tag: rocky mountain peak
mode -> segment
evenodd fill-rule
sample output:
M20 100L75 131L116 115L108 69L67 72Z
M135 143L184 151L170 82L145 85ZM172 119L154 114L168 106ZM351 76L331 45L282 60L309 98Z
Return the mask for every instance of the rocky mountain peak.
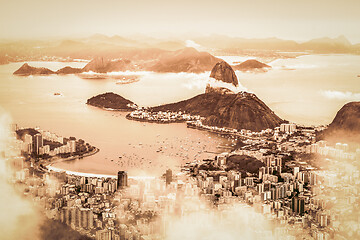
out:
M225 61L221 61L217 63L216 63L211 72L210 77L211 77L219 81L225 82L226 83L230 83L234 85L235 87L239 86L237 77L234 71L230 65L226 62Z

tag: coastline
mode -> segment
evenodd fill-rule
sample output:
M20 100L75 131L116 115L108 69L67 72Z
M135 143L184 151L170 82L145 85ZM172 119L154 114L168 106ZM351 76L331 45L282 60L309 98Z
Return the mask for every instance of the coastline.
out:
M117 175L102 174L92 173L88 173L73 171L63 169L55 167L49 165L47 167L49 171L60 172L64 172L69 175L88 177L99 178L109 178L116 179L117 177ZM147 180L154 179L157 177L153 176L128 176L128 178L136 180Z
M68 170L52 166L52 164L68 161L72 161L81 158L85 158L94 155L100 151L100 149L96 148L93 151L88 153L81 156L75 156L67 158L60 158L44 166L48 169L48 171L60 172L64 172L69 175L89 177L100 178L111 178L116 179L117 175L102 174L94 173L88 173L73 171ZM155 179L155 176L128 176L130 179L141 180L151 179Z
M174 120L170 120L166 121L161 119L162 120L155 120L157 119L151 120L144 118L139 118L130 116L130 113L126 115L126 119L135 121L144 122L153 123L164 124L179 123L183 123L187 121L188 120L180 120L178 119Z
M55 160L56 161L51 161L50 163L45 166L47 167L52 165L52 164L66 161L70 161L83 158L94 155L100 151L101 150L95 147L96 148L92 151L84 154L85 155L77 156L73 156L66 158L61 158L61 157Z
M135 110L133 109L121 109L107 108L100 105L93 104L86 102L85 104L99 109L107 111L120 112L126 112L130 113L131 112Z

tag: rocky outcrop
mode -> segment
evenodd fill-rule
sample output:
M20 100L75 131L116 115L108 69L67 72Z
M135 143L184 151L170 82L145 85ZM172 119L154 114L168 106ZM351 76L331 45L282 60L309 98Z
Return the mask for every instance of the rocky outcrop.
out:
M12 74L25 76L36 75L41 75L60 74L77 74L83 72L82 69L78 68L73 68L69 66L62 68L55 72L47 68L39 67L41 68L33 67L31 66L26 63L25 63L16 71Z
M87 104L97 107L110 110L114 110L131 111L133 110L138 106L131 101L127 99L126 99L119 95L111 92L101 94L93 97L87 100Z
M351 102L346 104L337 112L337 113L334 119L328 128L331 130L342 130L352 132L359 134L360 134L360 102Z
M232 84L233 85L236 87L238 86L238 80L236 75L233 69L229 64L224 61L219 61L221 62L216 63L214 67L212 68L210 76L211 77L219 81Z
M176 112L180 111L205 117L203 124L213 126L234 128L235 129L246 129L254 131L260 131L269 128L273 128L280 125L283 121L263 102L253 94L245 92L241 92L236 94L224 94L212 92L198 95L190 99L171 104L167 104L149 109L152 111L169 111Z
M56 73L47 68L41 67L40 68L34 67L31 66L26 63L25 63L17 70L12 74L17 75L27 76L32 75L45 75L54 74Z
M350 143L360 143L360 102L351 102L344 105L337 113L334 119L329 125L327 129L317 134L317 140L325 139L331 142L342 142L342 141Z
M210 76L211 78L215 79L215 82L211 82L207 84L206 88L205 93L211 93L230 94L234 94L234 92L228 88L238 87L238 80L236 75L234 71L230 65L224 61L219 61L221 62L216 63L214 67L212 69Z

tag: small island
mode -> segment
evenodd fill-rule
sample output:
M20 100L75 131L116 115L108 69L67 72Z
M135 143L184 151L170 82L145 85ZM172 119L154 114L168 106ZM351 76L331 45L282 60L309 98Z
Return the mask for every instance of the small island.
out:
M31 66L27 63L24 63L20 68L13 73L15 75L23 76L38 75L48 75L57 74L61 75L70 74L78 74L83 72L83 70L79 68L75 68L68 66L65 67L60 69L55 72L47 68L41 67L35 67Z
M56 71L56 74L62 74L60 75L71 74L78 74L83 72L84 71L80 68L75 68L68 66L65 67L60 69Z
M132 111L136 109L137 109L137 105L131 101L127 99L126 99L119 95L112 92L106 92L108 93L101 94L93 97L87 100L87 104L93 106L107 110L128 111Z
M235 70L246 71L266 71L266 70L271 68L272 67L268 65L257 60L253 59L249 59L237 65L233 66L234 71Z
M29 64L25 63L17 70L12 74L17 75L23 76L38 75L46 75L55 74L55 72L47 68L41 67L37 68L37 67L30 66Z

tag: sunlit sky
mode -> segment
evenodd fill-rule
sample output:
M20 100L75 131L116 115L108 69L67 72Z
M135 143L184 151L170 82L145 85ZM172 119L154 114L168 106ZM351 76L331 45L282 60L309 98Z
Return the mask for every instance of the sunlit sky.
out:
M198 34L222 34L250 38L257 38L276 37L301 41L325 36L332 37L344 35L353 43L360 43L360 0L295 0L223 0L219 1L205 0L104 0L63 0L59 1L47 0L0 0L0 38L35 38L68 36L84 36L99 33L110 35L128 35L140 33L155 36L168 36Z

